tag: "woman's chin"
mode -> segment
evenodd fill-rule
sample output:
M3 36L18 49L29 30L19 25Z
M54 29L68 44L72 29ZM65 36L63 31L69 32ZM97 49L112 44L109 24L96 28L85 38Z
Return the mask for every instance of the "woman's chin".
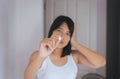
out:
M60 45L58 46L57 47L57 48L62 49L66 46Z
M64 48L60 46L56 47L59 49L63 49Z

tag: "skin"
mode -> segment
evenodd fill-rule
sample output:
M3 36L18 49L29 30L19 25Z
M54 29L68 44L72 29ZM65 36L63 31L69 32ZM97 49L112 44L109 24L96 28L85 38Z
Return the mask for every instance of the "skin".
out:
M74 46L75 50L72 50L72 55L74 60L76 64L83 64L93 68L97 68L105 66L106 62L105 58L101 55L95 51L92 50L78 43L75 38L76 38L76 29L75 27L74 32L72 38L70 38L70 35L68 27L66 23L64 22L57 30L53 31L53 33L51 37L50 38L46 38L44 39L40 42L40 46L39 50L36 51L31 55L29 63L25 71L24 75L24 79L35 79L35 77L39 68L40 68L43 62L47 56L50 56L50 58L53 64L57 66L62 66L66 64L67 60L67 56L63 57L60 57L62 53L63 49L68 43L70 41L73 48ZM62 37L62 41L58 40L59 35L60 36Z

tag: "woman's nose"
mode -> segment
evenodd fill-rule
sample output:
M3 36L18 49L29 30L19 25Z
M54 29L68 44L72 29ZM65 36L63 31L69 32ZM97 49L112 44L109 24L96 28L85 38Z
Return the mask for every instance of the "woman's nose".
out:
M62 33L57 33L58 38L60 36L62 40L64 38L64 34Z

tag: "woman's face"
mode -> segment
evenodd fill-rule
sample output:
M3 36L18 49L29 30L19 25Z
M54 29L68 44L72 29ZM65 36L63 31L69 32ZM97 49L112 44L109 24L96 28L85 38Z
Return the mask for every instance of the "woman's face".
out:
M58 39L58 36L61 36L62 38L58 46L56 47L59 48L63 48L67 45L70 40L70 34L67 24L64 22L63 22L60 27L53 31L52 37L57 37Z

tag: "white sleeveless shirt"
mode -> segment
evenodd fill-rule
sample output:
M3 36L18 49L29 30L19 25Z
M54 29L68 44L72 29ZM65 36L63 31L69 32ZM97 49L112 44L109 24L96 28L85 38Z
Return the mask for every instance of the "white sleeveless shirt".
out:
M57 66L52 63L49 56L45 59L41 67L38 71L37 74L36 79L76 79L78 69L76 64L72 56L72 54L70 55L68 55L67 62L65 65L61 66Z

